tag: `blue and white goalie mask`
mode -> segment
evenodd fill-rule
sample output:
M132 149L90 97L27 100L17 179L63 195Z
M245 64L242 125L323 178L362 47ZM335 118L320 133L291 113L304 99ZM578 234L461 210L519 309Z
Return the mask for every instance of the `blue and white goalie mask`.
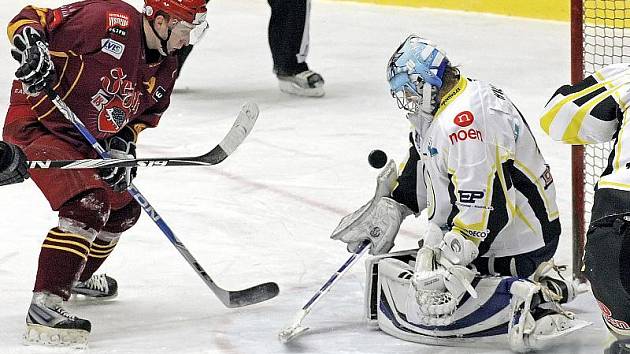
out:
M440 50L430 41L415 35L410 35L398 48L389 60L387 67L387 79L389 83L392 96L396 98L399 108L415 113L433 114L437 105L437 94L443 83L442 79L446 69L450 64L444 52Z

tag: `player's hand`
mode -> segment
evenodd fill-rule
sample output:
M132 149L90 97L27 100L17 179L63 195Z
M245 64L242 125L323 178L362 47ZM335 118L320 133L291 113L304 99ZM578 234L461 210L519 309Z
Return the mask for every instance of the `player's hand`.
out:
M136 145L133 139L133 135L129 134L130 129L125 128L122 132L112 137L105 140L105 147L108 151L111 157L117 159L134 159L136 156ZM100 169L99 171L99 175L104 182L111 186L114 191L121 192L128 188L137 174L137 168L123 167L112 167L114 168Z
M14 59L20 62L20 66L15 73L16 78L22 82L25 93L31 95L36 95L45 88L45 86L55 80L55 70L48 50L48 46L42 34L28 25L13 37L13 44L15 48L11 49L11 53Z
M6 185L20 183L29 178L30 176L27 169L28 168L26 163L27 159L24 153L18 146L8 143L0 141L0 185Z
M371 244L369 253L373 255L378 255L389 252L394 245L394 241L403 219L411 213L408 208L388 197L382 197L377 200L370 202L352 214L348 215L341 221L340 225L350 225L344 228L339 227L333 232L332 239L339 240L347 244L347 250L352 253L356 253L360 246L365 240L369 240ZM354 220L350 223L346 220Z

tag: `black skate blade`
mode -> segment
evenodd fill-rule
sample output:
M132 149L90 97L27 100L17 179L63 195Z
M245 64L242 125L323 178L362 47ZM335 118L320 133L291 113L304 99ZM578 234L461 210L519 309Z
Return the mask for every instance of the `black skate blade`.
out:
M224 305L230 308L242 307L262 302L275 297L279 294L279 288L277 284L273 282L269 282L267 283L263 283L247 289L236 291L229 291L229 303Z

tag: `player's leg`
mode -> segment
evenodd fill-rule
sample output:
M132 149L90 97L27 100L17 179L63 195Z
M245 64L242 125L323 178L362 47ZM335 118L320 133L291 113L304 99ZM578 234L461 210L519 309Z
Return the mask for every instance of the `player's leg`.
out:
M268 38L274 64L274 73L278 76L280 89L284 92L304 96L320 97L324 95L323 85L324 81L321 75L311 70L306 62L310 43L310 11L311 5L310 0L267 0L272 10L268 30Z
M621 340L630 339L630 264L627 259L630 254L630 221L626 220L627 216L623 217L611 217L591 223L587 235L587 242L585 248L584 264L585 274L590 282L594 297L598 302L604 321L612 335Z
M122 208L111 211L108 221L97 235L90 248L87 261L84 269L78 281L73 285L72 290L73 295L90 300L109 300L116 297L118 285L115 279L105 274L94 274L105 261L115 248L122 233L132 227L139 219L141 212L141 208L138 203L134 200L127 198L128 202ZM129 194L125 192L123 196L117 196L120 198Z
M63 301L69 299L71 286L78 278L86 262L91 244L109 217L110 207L108 196L104 185L92 170L32 170L31 174L33 180L48 200L53 210L57 210L59 214L59 224L49 231L41 247L32 301L28 312L25 339L27 343L36 343L62 345L84 345L91 328L90 322L70 314L63 306ZM71 145L51 135L46 135L25 146L24 150L29 159L78 159L87 157L73 149Z
M547 293L547 289L561 296L559 303L566 303L571 301L579 294L578 285L572 278L570 274L562 275L560 269L554 265L553 258L558 246L560 231L560 222L556 220L549 223L545 228L545 233L544 237L545 245L535 250L523 254L507 257L479 257L472 262L481 274L508 276L516 276L529 279L541 284Z

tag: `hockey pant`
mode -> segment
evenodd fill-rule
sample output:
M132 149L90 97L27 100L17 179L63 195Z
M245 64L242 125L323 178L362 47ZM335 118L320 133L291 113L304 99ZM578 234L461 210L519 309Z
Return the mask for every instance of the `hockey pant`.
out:
M593 222L590 226L588 231L584 257L585 273L590 282L594 297L597 299L602 315L603 320L614 335L620 338L630 338L630 263L628 259L630 255L630 216L613 216Z

